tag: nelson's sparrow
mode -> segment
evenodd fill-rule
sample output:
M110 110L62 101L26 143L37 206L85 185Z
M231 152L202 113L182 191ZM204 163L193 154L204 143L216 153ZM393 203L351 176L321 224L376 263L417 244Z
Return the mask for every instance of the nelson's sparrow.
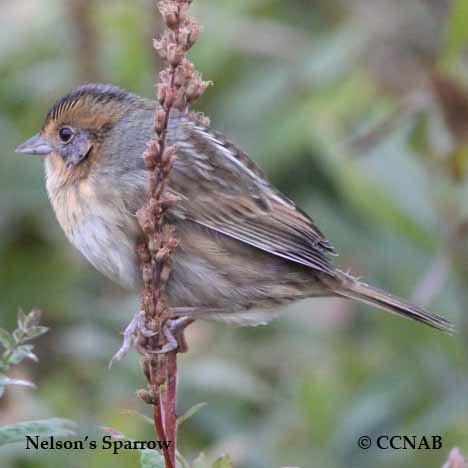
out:
M270 321L285 304L310 297L335 296L357 300L449 332L453 329L448 321L402 299L366 284L333 266L329 257L336 252L308 215L271 185L265 175L249 157L226 138L177 111L172 111L168 131L168 143L177 145L178 151L167 189L179 199L169 213L180 243L172 255L172 272L167 291L169 305L176 316L181 309L194 317L211 318L243 325L253 325ZM154 116L157 103L110 85L85 84L78 87L56 102L47 115L41 132L17 148L17 152L42 155L45 160L47 190L58 220L70 241L99 271L124 287L138 291L143 283L136 253L136 243L142 235L135 214L147 198L148 173L142 156L154 131Z

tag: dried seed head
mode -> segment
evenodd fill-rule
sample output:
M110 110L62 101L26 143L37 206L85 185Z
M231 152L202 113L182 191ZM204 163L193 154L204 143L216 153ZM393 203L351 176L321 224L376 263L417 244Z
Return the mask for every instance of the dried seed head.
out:
M176 67L180 64L184 57L184 50L177 44L172 43L168 45L167 50L167 61L172 67Z
M178 40L181 47L186 51L187 51L194 45L198 38L201 31L201 27L199 25L195 20L189 18L184 21L183 26L179 29L179 33Z
M160 135L163 134L165 130L166 112L165 110L161 109L156 112L155 123L155 130L159 136Z
M141 241L137 248L137 253L139 258L142 263L148 263L151 261L151 257L148 249L145 243Z
M148 204L137 213L138 221L146 235L147 243L142 243L138 248L138 253L142 266L142 273L145 285L142 295L142 306L145 313L145 327L159 331L162 323L167 316L167 300L165 289L171 273L170 254L178 244L174 227L166 223L165 212L177 202L177 197L168 193L165 189L176 155L177 148L173 146L167 147L167 137L169 114L173 107L183 112L187 112L188 104L201 96L210 83L204 82L192 63L185 56L186 51L192 47L200 33L200 27L197 22L186 15L193 0L161 0L158 4L167 29L160 39L154 41L154 46L159 56L171 66L160 72L160 83L157 88L157 100L161 107L156 110L154 123L156 138L149 144L144 156L147 166L150 170ZM151 367L157 368L160 362L159 358L154 358L151 362L146 359L154 345L153 340L141 341L140 351L145 355L145 374L154 386L155 371ZM151 393L146 390L141 393L141 399L153 402L157 400L159 390L155 390ZM208 120L200 114L196 114L195 120L201 125L208 126ZM158 385L162 384L166 378L158 373ZM159 345L164 344L164 337L160 334Z
M158 244L154 239L150 239L148 242L148 248L149 252L153 255L158 251Z
M182 64L176 69L174 76L174 86L177 88L181 88L181 87L185 86L186 81L186 77Z
M159 76L161 83L165 84L169 87L171 87L172 79L172 70L166 68L159 73Z
M157 4L165 23L169 28L174 30L177 29L180 23L180 18L179 9L177 5L172 2L162 1Z
M142 226L146 223L148 219L148 213L147 215L148 208L146 204L145 206L141 208L136 212L136 216L138 223Z
M164 105L166 98L168 90L169 89L167 85L163 83L159 83L157 87L157 98L160 105L164 107Z
M166 263L161 271L160 280L164 285L166 285L169 279L171 273L171 269Z
M151 284L152 280L152 269L151 265L145 264L143 267L142 278L143 276L143 282L146 284Z
M151 405L155 404L155 400L154 397L151 392L146 389L141 389L136 392L136 393L138 397L146 403Z
M166 112L169 112L171 107L173 106L176 98L176 94L174 89L173 88L169 88L164 105L164 110L165 108Z
M161 203L165 208L169 208L175 205L176 203L179 199L178 197L174 195L169 193L165 193L162 198Z
M154 39L153 42L153 46L161 60L163 61L167 61L167 49L162 39Z
M143 371L147 380L150 380L151 376L150 371L151 373L150 359L144 358L142 361L142 365Z
M172 145L164 149L162 156L161 161L164 166L166 166L172 162L177 152L177 147L176 145Z
M187 86L186 92L187 94L187 99L189 103L194 101L200 98L204 93L209 86L213 83L209 81L203 81L198 73L196 74L191 82Z
M157 163L159 156L160 150L160 146L159 142L155 139L154 138L148 143L147 148L143 156L146 164L149 169L154 169Z
M166 377L163 375L162 374L158 374L155 380L157 385L160 386L161 386L165 384Z
M158 218L161 214L161 207L158 199L151 198L148 204L148 209L151 214L150 216Z
M187 108L187 98L186 91L182 88L178 90L175 101L174 102L174 107L178 110L182 112L185 112Z
M200 112L191 111L190 113L189 111L189 117L195 121L199 125L207 129L210 125L210 119L202 113Z

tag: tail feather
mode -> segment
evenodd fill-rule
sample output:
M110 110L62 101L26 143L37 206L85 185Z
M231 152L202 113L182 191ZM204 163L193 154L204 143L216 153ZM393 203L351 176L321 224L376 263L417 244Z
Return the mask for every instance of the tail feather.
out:
M454 325L447 320L407 301L378 288L368 285L353 278L343 273L344 279L339 287L335 288L334 291L337 295L372 305L400 316L409 319L414 320L451 335L455 333Z

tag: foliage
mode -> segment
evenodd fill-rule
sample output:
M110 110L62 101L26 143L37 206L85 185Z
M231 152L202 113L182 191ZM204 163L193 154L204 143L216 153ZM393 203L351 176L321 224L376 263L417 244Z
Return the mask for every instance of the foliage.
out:
M34 309L27 315L19 308L17 319L17 328L12 333L0 328L0 344L3 348L3 352L0 356L0 397L4 394L6 385L14 385L35 388L34 384L30 381L8 377L5 373L11 370L12 366L20 364L26 358L36 362L38 358L33 351L33 345L29 342L47 333L48 328L39 324L42 313L38 310ZM0 426L0 447L17 442L24 444L26 436L46 437L50 436L61 437L70 437L76 434L76 424L69 420L57 418L52 418L45 420L18 422L14 424Z
M33 345L28 342L39 337L48 331L47 327L41 326L39 324L41 312L37 310L33 310L27 315L19 308L17 320L18 327L12 334L0 327L0 344L3 348L3 352L0 356L0 397L2 396L7 385L17 385L34 388L34 384L26 380L11 378L6 375L12 366L20 364L26 358L37 362L38 358L33 352Z
M0 446L17 442L24 443L26 436L30 436L33 435L42 438L53 436L58 437L70 437L76 435L77 425L68 420L57 418L51 418L46 420L30 421L0 427Z

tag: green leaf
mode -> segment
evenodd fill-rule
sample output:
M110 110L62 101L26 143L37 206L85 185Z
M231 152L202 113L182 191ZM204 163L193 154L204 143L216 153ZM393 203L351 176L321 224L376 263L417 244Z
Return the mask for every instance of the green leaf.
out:
M5 375L1 374L0 375L0 397L2 397L4 393L6 385L15 385L28 387L32 388L36 388L35 384L31 382L25 380L17 379L12 379Z
M23 341L26 340L31 340L43 335L49 331L48 327L42 326L35 326L27 331L27 335L25 337Z
M9 360L9 363L12 364L16 365L23 361L26 358L30 359L38 363L38 359L36 355L32 352L33 348L33 345L22 345L24 346L19 346L13 353Z
M100 429L107 434L108 434L113 438L119 440L132 440L128 438L121 432L116 430L111 427L105 426L100 426Z
M0 329L0 344L6 349L11 349L14 345L14 340L11 334L7 331L1 328Z
M27 318L24 312L21 308L19 308L17 317L18 327L19 330L25 330L26 328L26 322Z
M176 468L190 468L189 462L185 459L183 455L177 450L176 451Z
M24 327L28 330L38 327L39 325L40 320L42 316L42 311L41 311L37 309L33 309L28 313L24 322Z
M3 395L5 390L6 382L5 384L5 379L8 378L6 375L2 374L0 374L0 399Z
M466 26L468 19L468 2L465 0L454 0L452 6L448 21L448 26L446 40L445 60L450 64L459 59L464 50L468 45L468 29Z
M177 424L180 425L192 417L197 413L204 407L207 406L207 402L202 402L193 406L188 410L181 416L177 419Z
M6 444L18 442L24 442L27 435L43 437L53 436L60 437L71 437L76 435L77 431L77 426L75 422L69 420L57 418L53 418L45 420L29 421L0 427L0 447Z
M14 340L16 344L21 342L24 336L24 330L19 328L15 330L14 331L12 335Z
M140 460L141 468L165 468L165 464L163 456L157 451L153 450L146 449L141 451L141 455Z
M233 463L229 455L225 455L215 461L212 468L234 468L233 465Z
M24 386L32 388L36 388L35 384L26 380L16 379L9 378L8 376L0 374L0 387L8 385L15 385Z
M134 410L130 410L126 409L126 410L121 411L121 414L127 415L131 415L136 416L152 426L153 426L154 422L151 418L139 412Z
M203 452L194 460L192 468L209 468L208 463L208 462L204 453Z

